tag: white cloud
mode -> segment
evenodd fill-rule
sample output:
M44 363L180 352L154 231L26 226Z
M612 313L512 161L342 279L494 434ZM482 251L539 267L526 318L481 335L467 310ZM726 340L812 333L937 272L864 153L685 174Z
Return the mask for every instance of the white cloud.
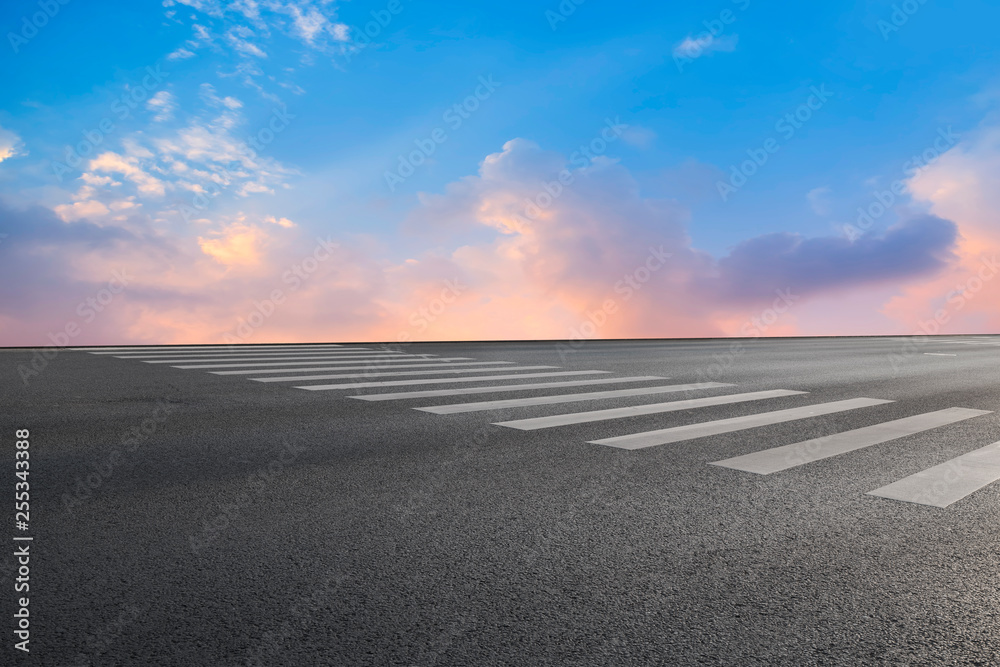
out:
M10 158L27 154L23 150L23 144L19 136L13 132L0 127L0 163Z
M200 87L200 94L203 100L215 107L224 107L230 110L234 111L243 107L243 103L238 99L232 96L220 97L217 93L213 85L209 83L203 83Z
M285 228L292 228L297 225L286 217L277 218L274 216L269 216L265 218L264 217L264 221L269 223L278 225Z
M87 185L94 186L118 186L122 184L107 176L98 176L84 171L79 178L84 181Z
M101 171L111 173L121 173L126 178L136 184L139 192L145 195L163 196L165 192L165 186L164 182L149 174L138 166L138 159L133 157L126 157L108 150L90 161L88 169L92 171Z
M95 200L84 200L68 204L56 206L54 210L64 222L69 222L79 220L85 218L99 217L109 214L109 209L102 203Z
M316 46L318 38L324 34L332 35L336 41L344 41L348 39L349 28L344 24L332 22L314 7L298 6L293 2L281 9L290 14L293 20L294 33L310 46ZM280 7L280 3L270 3L274 7Z
M234 49L242 55L260 58L267 58L267 54L262 49L248 39L255 37L254 32L245 26L234 26L225 35L226 39Z
M649 148L657 136L656 132L652 129L636 125L630 125L622 135L622 139L627 143L635 147L643 149Z
M832 190L828 187L823 187L815 188L807 193L806 197L813 211L818 215L826 216L832 212L830 197Z
M674 48L673 56L694 59L715 52L731 52L735 50L739 38L736 34L716 37L706 33L696 37L688 36Z
M148 109L154 112L153 122L160 122L168 120L172 118L177 106L175 97L169 91L159 91L147 101L146 105Z
M222 22L222 33L229 45L239 54L249 58L263 58L268 57L260 41L269 39L274 32L279 32L300 42L314 51L328 52L332 43L350 42L350 27L336 20L336 4L328 0L240 0L226 4L215 0L166 0L165 7L180 3ZM216 43L208 29L198 23L192 23L193 36L168 57L174 59L191 57L196 49Z
M195 56L195 52L183 47L181 47L169 54L168 53L167 60L181 60L190 58Z

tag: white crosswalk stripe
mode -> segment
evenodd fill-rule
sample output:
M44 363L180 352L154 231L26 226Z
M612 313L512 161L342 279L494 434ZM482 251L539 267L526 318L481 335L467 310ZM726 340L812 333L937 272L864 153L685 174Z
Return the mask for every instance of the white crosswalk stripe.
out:
M230 351L243 350L254 351L259 350L330 349L358 349L362 350L371 348L355 346L346 346L335 344L296 345L263 344L261 345L246 345L186 346L114 347L88 348L69 348L70 350L86 352L101 355L128 353L137 353L145 351L149 353L162 353L166 354L179 352L202 351Z
M992 341L935 341L933 342L944 344L959 344L968 345L991 346L995 346L1000 345L1000 342Z
M585 371L568 371L541 373L529 373L516 375L496 376L487 376L468 378L443 378L378 382L369 382L323 385L298 386L296 388L314 391L363 388L370 387L403 386L429 384L457 383L462 382L493 381L499 380L548 377L554 377L608 373L608 371L598 370L589 370Z
M350 396L350 398L368 401L381 401L465 395L481 393L497 393L596 385L665 380L670 378L658 376L636 376L634 377L605 378L565 381L518 384L510 385L497 385L482 387L464 387L456 389L423 390L413 391L384 393Z
M885 404L893 402L888 400L864 398L851 399L752 415L687 425L589 441L593 444L598 444L632 450L684 441L699 438L807 418Z
M398 371L394 370L347 374L334 374L278 377L254 378L249 379L258 382L295 382L336 379L360 379L374 377L398 376L433 375L519 371L528 370L538 370L558 368L557 366L545 365L537 365L535 366L507 366L496 368L485 368L481 367L456 369L448 368L437 368L413 371Z
M759 400L805 394L806 392L787 390L770 390L757 392L691 399L662 403L565 414L499 422L495 425L524 430L531 430L643 415L654 414Z
M354 356L368 354L400 355L403 353L372 350L311 350L309 351L270 351L230 353L226 352L193 353L125 355L115 354L113 358L124 359L151 360L190 359L197 360L217 358L224 359L257 358L263 356L270 356L282 358L289 358L320 354L335 357L349 358ZM428 356L426 355L405 355L409 356Z
M428 368L442 366L486 365L509 365L515 363L507 361L491 361L485 362L470 360L464 357L452 358L412 359L414 358L373 360L362 365L354 366L348 365L360 363L352 361L316 362L324 365L320 367L306 368L283 368L247 369L224 371L208 371L216 375L253 375L273 373L303 372L329 372L351 370L371 370L405 368Z
M311 357L292 361L285 361L265 362L261 361L233 363L203 363L172 366L170 367L190 370L205 370L221 368L244 368L257 366L262 367L294 366L315 365L318 363L334 363L338 360L325 357ZM355 357L352 361L363 363L369 362L373 363L377 360L385 359L385 357L378 356L376 357Z
M986 411L957 408L951 408L879 424L806 441L765 450L712 463L717 466L766 475L926 431L990 413Z
M567 403L573 402L680 392L695 391L734 386L726 383L699 383L592 392L515 399L511 399L421 407L413 409L439 414L451 414L521 407Z
M418 358L408 355L403 355L396 353L375 354L371 353L361 353L348 355L324 353L324 354L289 357L268 355L245 357L227 358L223 357L202 359L194 358L179 358L148 360L142 360L142 363L155 364L177 364L181 363L202 364L230 362L285 361L290 362L303 361L326 360L334 361L339 360L345 360L395 358Z
M995 482L1000 481L1000 442L996 442L928 469L909 476L903 479L867 493L869 495L912 503L944 508Z
M348 398L371 402L510 393L645 382L661 382L670 378L659 376L592 377L611 374L604 370L564 371L550 365L519 366L517 361L479 361L469 357L440 357L386 349L332 344L285 346L263 344L259 346L209 346L74 348L94 354L225 376L231 375L261 383L296 383L293 389L309 391L353 390L436 385L446 387L357 394ZM949 408L711 462L711 466L767 475L936 429L991 413L985 409ZM870 496L944 508L1000 480L1000 441L869 492ZM625 450L642 449L892 403L885 399L855 398L659 429L586 441ZM803 395L804 391L779 389L687 398L664 402L498 421L494 426L525 431L616 420ZM693 382L594 390L412 407L433 415L446 415L561 405L580 402L621 400L672 393L712 391L736 386L720 382ZM942 344L999 345L995 340L936 340ZM928 356L955 356L929 352Z

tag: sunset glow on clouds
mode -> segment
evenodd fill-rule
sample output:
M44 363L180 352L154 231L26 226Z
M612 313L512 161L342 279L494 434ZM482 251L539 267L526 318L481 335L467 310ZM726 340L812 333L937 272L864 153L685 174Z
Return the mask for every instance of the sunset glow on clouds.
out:
M764 19L741 15L715 54L680 73L671 64L622 47L615 39L628 35L651 48L661 39L636 23L615 23L607 41L573 33L571 20L553 38L540 12L538 38L553 39L552 54L518 70L471 55L452 79L409 89L409 69L428 10L405 6L371 39L371 14L328 2L217 3L169 2L149 21L156 38L123 46L118 56L127 75L108 82L102 65L79 66L101 85L75 88L67 81L64 101L21 78L8 95L0 125L0 266L6 288L0 311L0 345L45 345L71 321L81 325L75 344L665 337L983 332L1000 328L999 193L1000 127L987 103L955 120L957 140L908 167L898 166L933 144L940 121L907 133L859 126L850 82L807 62L789 82L763 84L756 100L721 112L699 87L725 92L730 68L751 68ZM838 94L725 203L716 196L717 185L773 132L774 123L802 103L821 78ZM667 81L699 104L651 92L623 94L616 86L653 77ZM665 45L698 39L689 16L658 12L673 36ZM427 148L426 139L457 100L464 122ZM85 304L115 276L126 278L126 288L98 310ZM472 99L478 75L494 69L502 85L489 100ZM414 170L396 192L387 191L382 175L409 159ZM894 186L900 187L869 225L857 215ZM420 66L459 62L443 41ZM592 52L611 54L598 80L589 81ZM863 138L878 135L888 157L874 156ZM587 82L565 87L565 104L550 93L565 81ZM620 108L621 114L584 111L583 94L597 109ZM581 32L604 10L578 18ZM890 48L873 32L873 53ZM162 77L149 77L152 62L162 62ZM928 114L946 118L951 105Z

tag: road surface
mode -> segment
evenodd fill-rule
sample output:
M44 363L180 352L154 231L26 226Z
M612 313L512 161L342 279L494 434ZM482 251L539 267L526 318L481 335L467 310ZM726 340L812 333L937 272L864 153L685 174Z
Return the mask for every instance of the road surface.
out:
M19 532L10 501L8 538L30 536L30 658L15 649L11 633L3 650L18 664L61 665L690 665L999 664L1000 639L1000 337L953 337L473 343L206 346L0 350L6 479L13 494L16 429L30 430L31 524ZM3 560L4 610L16 612L16 557Z

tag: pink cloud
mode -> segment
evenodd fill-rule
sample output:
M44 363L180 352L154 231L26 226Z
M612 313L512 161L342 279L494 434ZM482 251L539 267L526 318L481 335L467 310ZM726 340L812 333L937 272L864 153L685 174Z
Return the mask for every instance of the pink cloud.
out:
M884 312L900 323L908 333L929 333L933 331L969 333L994 332L1000 327L1000 263L1000 217L1000 193L995 186L996 174L1000 172L1000 127L986 125L909 182L908 186L915 200L926 203L934 214L957 221L961 232L956 249L959 260L933 279L903 287L898 295L885 303Z
M254 221L245 216L208 221L195 238L165 235L140 209L119 222L63 221L44 208L9 212L14 234L0 248L0 256L16 244L18 251L0 270L6 282L23 281L21 296L0 311L0 340L7 345L45 345L49 333L80 317L77 305L103 289L113 269L130 276L129 286L84 327L75 344L310 341L327 340L540 339L794 334L811 326L795 308L829 296L888 284L911 285L915 295L950 265L955 236L948 209L906 219L883 237L806 239L788 234L749 239L721 261L693 247L687 233L690 213L674 200L645 197L627 169L607 158L580 165L519 138L483 160L477 173L455 181L438 194L424 194L404 224L411 233L491 238L427 251L398 262L385 261L391 249L377 238L318 239L278 214ZM760 328L750 317L783 311ZM22 271L19 263L31 261L33 270ZM116 161L116 173L130 174Z

